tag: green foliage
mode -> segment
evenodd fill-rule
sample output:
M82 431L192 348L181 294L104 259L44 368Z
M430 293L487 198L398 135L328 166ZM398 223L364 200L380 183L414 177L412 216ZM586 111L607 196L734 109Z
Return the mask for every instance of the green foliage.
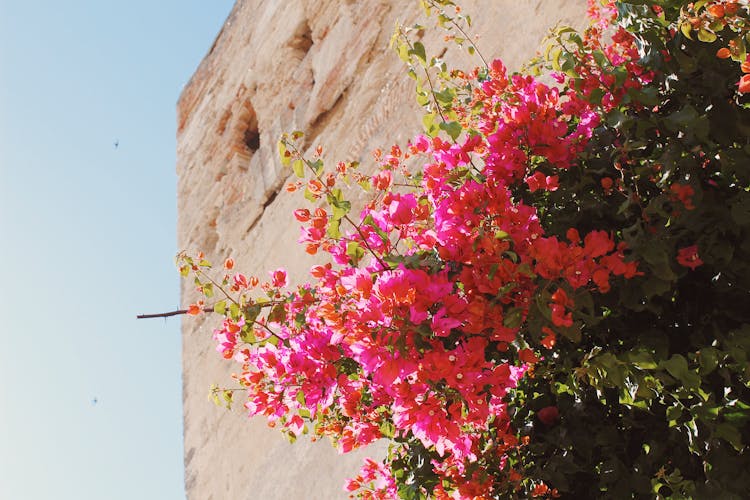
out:
M536 365L534 376L525 378L511 400L516 412L513 422L530 441L514 459L527 476L557 487L562 498L746 498L750 485L750 310L750 219L748 197L750 190L750 114L747 97L736 92L739 69L730 61L717 58L717 50L736 38L732 29L694 32L684 21L684 1L633 1L617 3L620 23L636 35L641 55L640 65L653 72L654 81L648 88L630 89L620 105L608 111L582 161L560 178L560 185L580 185L575 199L565 198L567 192L551 193L544 219L546 227L557 228L561 237L566 227L608 227L622 236L644 276L616 283L608 294L590 294L588 310L573 315L584 322L580 339L559 339L555 356ZM567 75L573 88L580 83L577 63L585 48L570 31L559 31L547 56L551 67ZM533 413L551 404L560 408L560 424L549 427L534 420ZM695 244L703 264L691 270L679 263L678 250ZM694 190L691 208L677 200L669 186L688 185ZM599 186L602 178L616 179L619 192L603 196ZM615 76L617 72L595 52L592 56ZM660 16L651 9L655 4L664 10ZM682 27L673 37L669 28Z

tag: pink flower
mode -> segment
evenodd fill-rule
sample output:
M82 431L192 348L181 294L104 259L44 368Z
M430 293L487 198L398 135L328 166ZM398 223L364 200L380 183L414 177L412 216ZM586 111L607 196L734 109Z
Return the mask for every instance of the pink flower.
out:
M272 279L272 284L274 287L281 288L286 287L288 284L287 273L283 268L279 268L271 273Z
M376 189L385 191L391 186L392 182L392 173L388 170L384 170L379 172L372 177L372 184Z
M233 283L234 281L233 289L237 290L244 289L248 288L248 283L247 278L242 274L238 273L233 276Z
M537 171L532 175L524 179L528 185L531 192L534 192L540 189L551 191L557 190L559 186L559 178L557 175L551 176L545 176L541 171Z

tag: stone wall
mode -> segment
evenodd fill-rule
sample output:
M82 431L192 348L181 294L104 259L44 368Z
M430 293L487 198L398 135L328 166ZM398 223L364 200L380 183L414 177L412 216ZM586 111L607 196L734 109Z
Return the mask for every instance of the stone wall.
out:
M267 270L283 265L294 279L303 280L313 261L296 242L300 230L290 211L304 203L282 190L291 172L280 168L275 145L282 131L305 130L308 146L323 145L327 162L359 160L366 165L372 149L404 142L420 130L420 114L414 98L413 81L406 76L403 64L387 46L395 23L433 25L433 20L424 18L416 0L238 0L216 40L181 95L177 107L178 241L180 249L205 252L208 259L218 263L231 254L242 271L265 279ZM210 316L183 321L183 381L186 489L189 500L252 499L344 499L343 480L357 471L365 454L383 454L380 448L341 457L327 442L311 443L304 439L291 446L277 430L269 429L263 419L248 419L240 406L229 412L206 400L210 384L231 385L232 366L215 352L211 334L217 318ZM484 55L502 58L510 69L517 68L535 53L548 29L559 22L582 26L586 0L464 0L461 7L474 18L473 32ZM451 67L469 68L479 63L463 51L450 47L445 57ZM428 29L422 41L432 54L445 47L442 31ZM187 281L182 292L184 305L195 298Z

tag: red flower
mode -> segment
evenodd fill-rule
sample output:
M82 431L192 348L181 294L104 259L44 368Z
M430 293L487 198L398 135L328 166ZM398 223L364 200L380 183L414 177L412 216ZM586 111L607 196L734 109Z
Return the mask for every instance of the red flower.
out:
M614 242L605 231L591 231L584 239L584 252L591 257L600 257L614 250L615 246Z
M740 80L738 84L738 91L741 93L750 93L750 74L745 74Z
M244 289L248 288L248 284L247 279L243 274L238 273L233 276L233 282L232 291L239 291L240 289Z
M580 243L580 241L581 241L579 232L574 228L569 228L566 233L566 237L571 243L576 244Z
M548 327L543 327L541 331L547 335L541 340L541 344L547 349L552 349L556 343L556 336L555 332Z
M551 426L559 420L559 409L555 406L549 406L539 410L537 413L537 416L542 423L548 426Z
M552 321L555 326L560 326L569 327L573 325L572 315L571 311L566 313L566 307L574 307L574 302L570 299L562 288L558 288L551 298L553 302L551 306Z
M519 360L525 363L533 364L538 363L539 359L536 355L533 350L529 349L523 349L518 352Z
M298 209L294 211L294 215L296 219L300 222L306 222L310 220L311 214L310 216L310 211L307 209Z
M723 18L725 14L725 9L723 5L719 4L711 4L713 5L709 5L706 9L713 17L718 18Z
M530 191L534 192L540 189L551 191L557 190L559 186L559 178L557 175L551 176L545 176L541 171L536 171L533 175L529 176L525 179Z
M726 59L730 57L731 57L731 51L726 47L722 47L717 51L716 56L721 59Z
M678 263L693 270L697 267L703 264L703 261L699 258L698 253L698 249L697 245L693 245L688 247L683 248L678 251L677 259Z
M671 196L673 200L678 200L684 205L687 210L691 210L695 208L692 202L692 197L695 193L694 189L690 185L686 185L675 183L670 186Z

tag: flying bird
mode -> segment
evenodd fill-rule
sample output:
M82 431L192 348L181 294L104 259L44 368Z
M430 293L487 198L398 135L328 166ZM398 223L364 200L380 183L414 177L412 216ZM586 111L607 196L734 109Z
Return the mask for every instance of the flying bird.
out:
M115 149L117 149L119 145L119 139L116 139L113 144Z

